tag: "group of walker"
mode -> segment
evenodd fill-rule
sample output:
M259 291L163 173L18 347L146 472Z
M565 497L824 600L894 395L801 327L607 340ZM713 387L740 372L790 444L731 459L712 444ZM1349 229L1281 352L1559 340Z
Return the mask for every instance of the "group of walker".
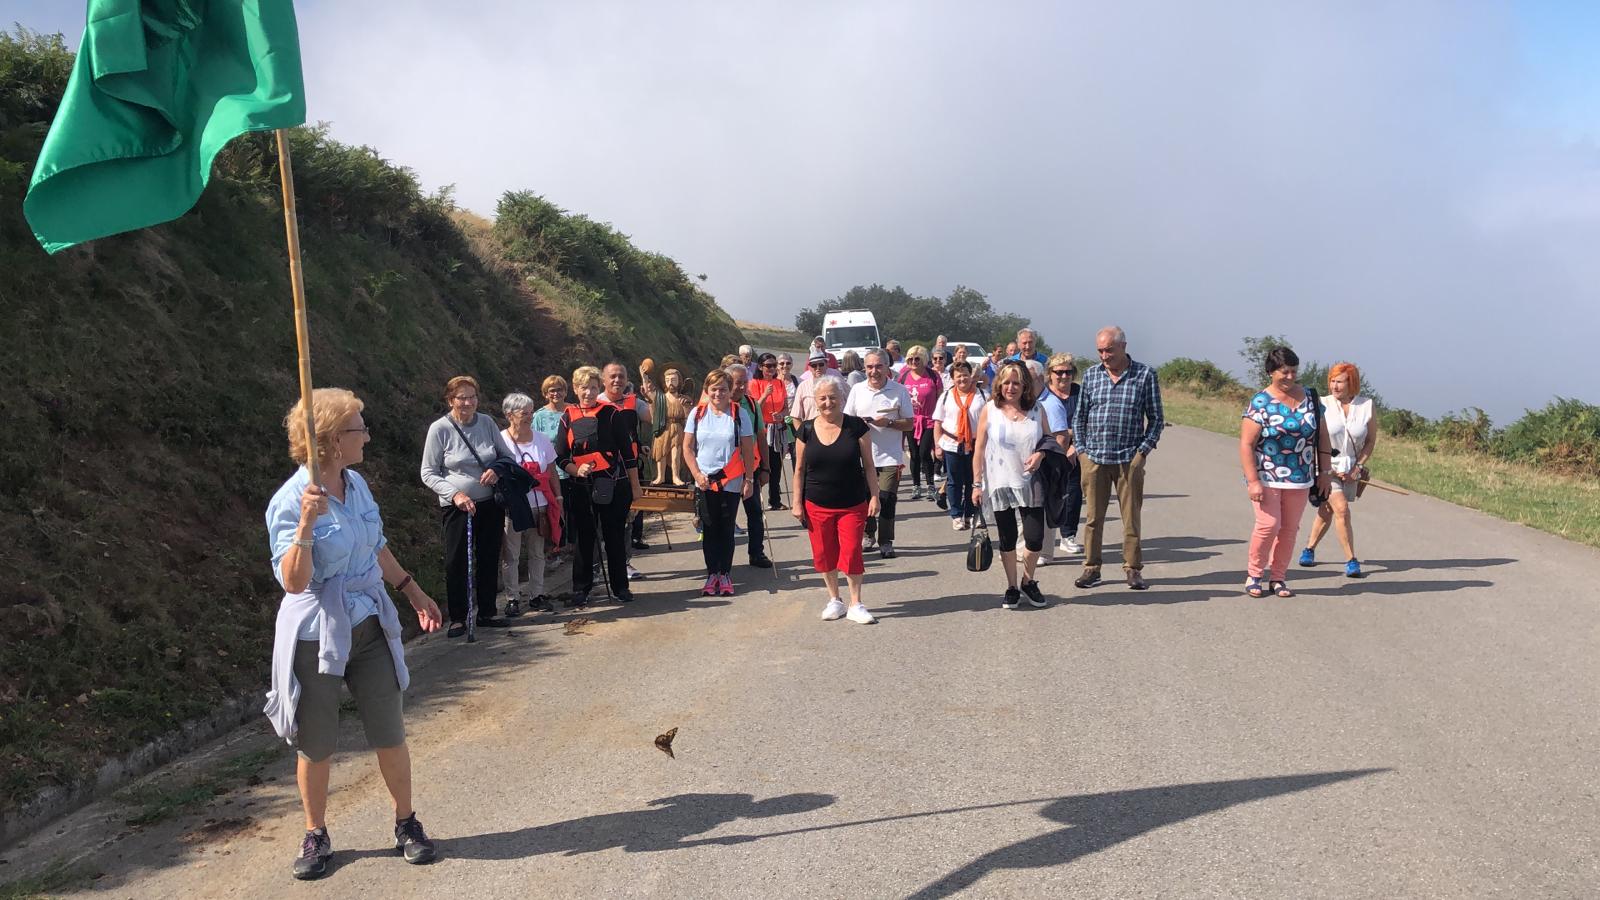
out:
M647 367L636 390L621 363L577 368L570 382L552 375L541 383L544 406L518 391L501 401L504 429L479 408L479 384L468 375L452 378L443 393L449 411L427 429L420 475L439 500L450 636L506 625L523 608L553 610L544 582L548 552L567 542L574 549L569 607L587 606L599 571L617 603L634 601L632 552L645 546L631 502L641 494L640 467L655 464L657 483L693 483L706 572L702 595L731 596L737 513L746 513L752 566L767 568L759 487L768 484L768 510L781 510L782 459L794 459L792 513L809 534L813 563L829 592L822 619L875 622L863 600L864 550L895 559L895 517L902 469L911 461L913 500L930 499L947 508L954 531L993 521L1006 582L1002 606L1049 605L1035 573L1054 553L1085 556L1076 588L1100 585L1105 514L1115 491L1122 525L1122 565L1128 589L1145 591L1140 536L1145 467L1164 426L1157 372L1129 357L1123 329L1108 326L1095 335L1099 362L1078 380L1073 356L1039 354L1032 329L979 365L938 342L898 355L898 342L841 361L814 345L802 379L787 354L757 354L748 345L706 375L697 401L675 368L657 385ZM313 391L312 411L321 482L313 483L304 407L298 402L285 417L290 456L299 466L271 499L266 517L273 573L285 591L278 614L266 713L280 736L298 748L297 777L307 827L292 873L303 880L325 875L333 851L325 820L330 758L335 748L342 682L349 687L394 806L396 852L410 863L431 863L437 852L414 813L401 697L409 682L398 613L385 584L407 599L426 633L444 628L444 614L388 547L378 505L357 471L370 437L360 399L346 389ZM1332 367L1325 401L1297 383L1298 359L1285 347L1267 357L1268 383L1244 412L1239 454L1256 520L1249 549L1247 594L1291 597L1286 574L1307 500L1318 501L1318 519L1299 563L1312 566L1315 546L1332 524L1347 554L1346 575L1359 576L1348 509L1364 485L1377 434L1372 402L1359 395L1359 372L1347 362ZM1075 540L1081 505L1085 539ZM1047 530L1060 536L1047 550Z

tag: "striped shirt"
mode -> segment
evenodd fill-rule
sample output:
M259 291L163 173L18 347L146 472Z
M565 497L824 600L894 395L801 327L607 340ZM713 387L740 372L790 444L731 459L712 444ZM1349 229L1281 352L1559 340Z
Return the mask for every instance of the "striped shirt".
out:
M1136 453L1148 453L1156 448L1163 426L1163 413L1157 374L1151 367L1130 359L1127 368L1119 380L1113 382L1103 363L1092 367L1085 375L1074 419L1074 439L1081 452L1096 464L1116 465L1130 462Z

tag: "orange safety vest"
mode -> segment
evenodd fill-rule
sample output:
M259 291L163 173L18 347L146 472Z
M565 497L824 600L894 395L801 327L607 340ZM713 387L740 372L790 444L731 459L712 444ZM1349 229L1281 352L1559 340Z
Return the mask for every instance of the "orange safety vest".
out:
M637 415L637 394L625 394L621 402L612 400L603 392L599 401L619 408L633 412ZM639 456L639 445L637 441L638 430L636 425L631 436L630 447L635 457Z
M609 404L603 401L595 406L592 410L586 411L578 404L569 405L563 413L563 418L570 429L575 418L596 418L601 409ZM595 452L577 454L573 455L573 462L578 465L588 463L593 465L593 472L607 471L611 465L602 453Z

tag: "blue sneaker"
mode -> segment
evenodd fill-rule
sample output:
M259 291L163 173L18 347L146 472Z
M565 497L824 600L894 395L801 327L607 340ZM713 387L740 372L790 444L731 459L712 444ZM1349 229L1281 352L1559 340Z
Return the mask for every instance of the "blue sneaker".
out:
M1311 567L1315 565L1314 550L1307 546L1302 552L1299 558L1298 564L1302 567Z
M1345 576L1349 578L1361 578L1363 575L1359 560L1355 558L1350 558L1345 565Z

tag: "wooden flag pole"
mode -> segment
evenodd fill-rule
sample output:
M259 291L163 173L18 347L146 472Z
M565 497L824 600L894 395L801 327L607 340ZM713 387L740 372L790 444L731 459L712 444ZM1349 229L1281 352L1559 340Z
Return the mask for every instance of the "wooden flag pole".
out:
M291 157L286 129L276 129L275 133L277 150L280 166L280 178L288 249L298 356L298 367L301 397L308 443L308 467L311 483L321 485L313 406L309 338L304 283Z
M1386 491L1404 496L1410 496L1410 492L1368 479L1361 479L1360 483Z

